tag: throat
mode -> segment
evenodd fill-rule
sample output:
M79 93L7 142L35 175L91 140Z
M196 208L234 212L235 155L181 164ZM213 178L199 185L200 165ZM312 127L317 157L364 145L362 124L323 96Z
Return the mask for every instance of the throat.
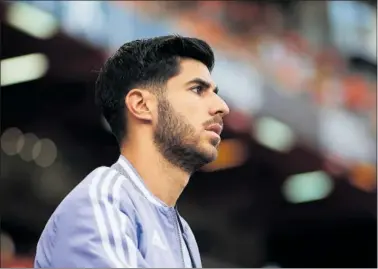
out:
M167 205L172 207L176 205L177 201L185 188L188 184L190 175L182 170L169 164L170 165L163 165L157 168L154 174L160 176L157 176L158 180L155 180L151 182L146 181L146 184L150 186L151 191L153 194Z
M153 154L145 154L141 155L123 151L122 154L131 164L141 177L141 179L146 187L155 197L166 205L172 207L176 205L176 203L189 181L190 174L167 161L167 160L160 155L160 156Z

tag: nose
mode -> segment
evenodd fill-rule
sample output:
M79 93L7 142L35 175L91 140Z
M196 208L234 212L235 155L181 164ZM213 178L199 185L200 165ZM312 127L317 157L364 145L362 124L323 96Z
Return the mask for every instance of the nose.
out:
M216 95L215 96L216 99L213 104L213 108L211 110L211 115L219 115L223 117L229 114L230 110L227 104L220 96Z

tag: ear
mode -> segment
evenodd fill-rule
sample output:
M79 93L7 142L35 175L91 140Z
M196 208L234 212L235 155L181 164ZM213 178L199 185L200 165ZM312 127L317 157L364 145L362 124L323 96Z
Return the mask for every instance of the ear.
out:
M126 96L125 100L125 104L128 109L129 112L136 118L146 121L151 121L152 119L152 113L151 115L152 107L152 94L149 92L145 90L137 89L132 89Z

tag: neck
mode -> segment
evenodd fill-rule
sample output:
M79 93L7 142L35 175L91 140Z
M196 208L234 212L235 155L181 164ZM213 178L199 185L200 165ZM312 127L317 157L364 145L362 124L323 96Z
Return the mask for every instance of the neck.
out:
M172 165L161 155L153 144L145 143L125 143L121 148L121 153L133 166L137 171L151 193L158 198L168 206L175 206L176 203L179 197L186 186L189 180L190 175L179 168Z

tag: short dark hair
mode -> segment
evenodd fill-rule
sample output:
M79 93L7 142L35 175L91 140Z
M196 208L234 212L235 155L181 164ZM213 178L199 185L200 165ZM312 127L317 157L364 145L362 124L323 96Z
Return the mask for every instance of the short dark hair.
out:
M114 135L120 145L127 132L125 106L124 101L125 97L130 90L136 87L157 88L165 85L168 80L177 75L180 71L180 59L188 58L197 60L203 63L211 72L214 66L214 54L211 48L205 41L195 38L184 37L177 35L171 35L133 41L126 43L120 47L116 53L106 61L99 73L96 83L95 90L95 101L109 124Z

